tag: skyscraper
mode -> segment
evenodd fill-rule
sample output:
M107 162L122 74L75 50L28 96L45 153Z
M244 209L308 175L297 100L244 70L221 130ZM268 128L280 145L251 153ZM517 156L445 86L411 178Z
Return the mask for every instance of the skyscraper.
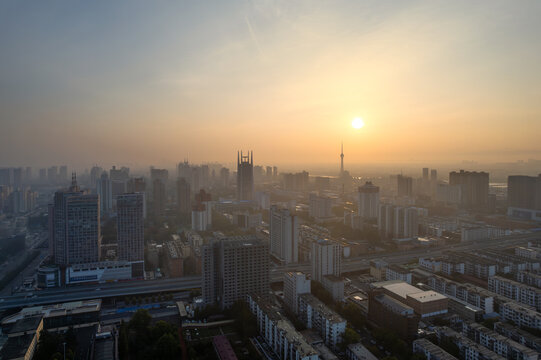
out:
M183 177L177 179L177 203L178 211L182 213L188 213L192 210L191 193L190 185L188 181Z
M235 301L244 300L245 296L251 293L266 297L269 291L269 276L268 245L260 240L255 236L241 236L217 240L213 240L207 245L203 246L202 257L202 294L204 304L217 304L224 308L229 308Z
M144 193L130 193L117 196L117 233L118 251L117 249L118 260L132 262L132 277L139 277L143 276L144 268L144 208L145 198Z
M378 221L378 229L381 234L386 237L392 237L394 230L394 217L395 213L394 211L395 207L390 204L380 204L379 210Z
M90 173L90 182L91 188L96 188L98 180L103 172L103 169L100 167L96 165L95 165L91 168Z
M427 183L429 180L429 168L423 168L422 171L422 178L424 183Z
M49 184L52 185L57 183L58 175L58 170L56 166L51 166L53 167L48 168L47 173L47 179Z
M379 204L379 187L372 184L372 182L366 182L365 185L358 188L358 215L365 219L374 218L378 218Z
M220 186L223 188L229 188L230 172L228 168L223 167L220 171Z
M488 205L489 183L489 174L485 172L473 172L461 170L458 172L454 171L449 174L449 185L460 185L462 188L462 201L461 205L466 208L486 208Z
M393 237L397 239L403 239L416 237L418 234L418 216L417 209L413 208L395 207L394 212L394 218Z
M339 244L325 239L326 240L313 241L312 246L311 258L312 279L316 281L322 282L324 276L329 275L333 275L340 278L341 272L341 248Z
M299 224L297 216L290 214L289 210L285 209L279 209L275 206L271 206L270 213L270 241L271 253L277 258L285 264L294 263L298 262L298 248Z
M381 204L379 210L378 229L382 235L388 238L401 239L412 238L418 236L418 217L417 208L394 206L390 204Z
M410 177L405 176L401 175L397 175L397 195L400 197L406 196L411 197L413 194L413 185L412 178Z
M127 193L137 192L144 193L145 193L146 189L146 185L145 181L143 177L133 177L135 178L130 178L127 183Z
M58 181L62 184L66 184L68 180L68 173L66 164L59 167Z
M153 202L154 212L156 216L160 216L164 214L166 202L166 192L165 183L160 178L156 178L153 182Z
M105 216L109 216L111 211L113 207L112 188L111 180L109 178L107 172L103 172L96 184L96 191L99 196L100 200L100 209L101 215Z
M437 169L431 169L430 175L430 179L432 183L437 183Z
M254 192L253 162L253 152L250 152L248 155L244 156L241 151L238 155L237 164L237 200L253 200Z
M112 187L112 194L113 198L121 194L126 193L127 187L127 182L129 178L129 168L123 167L121 169L117 169L115 165L110 169L109 176L111 181Z
M54 238L52 242L54 255L54 260L56 264L63 267L74 264L86 263L99 261L99 253L101 240L100 223L100 207L99 196L95 194L90 195L82 193L77 184L75 174L72 177L72 184L68 190L55 192L52 224L53 228L51 232Z
M319 195L315 193L311 193L309 196L309 216L313 217L317 219L328 218L332 217L332 200L330 197Z
M536 177L530 176L513 175L508 177L508 206L510 207L522 209L534 209L538 210L541 209L541 175Z
M153 184L156 179L160 179L164 184L167 184L168 180L168 171L167 169L163 169L151 168L150 172L151 180L151 181Z

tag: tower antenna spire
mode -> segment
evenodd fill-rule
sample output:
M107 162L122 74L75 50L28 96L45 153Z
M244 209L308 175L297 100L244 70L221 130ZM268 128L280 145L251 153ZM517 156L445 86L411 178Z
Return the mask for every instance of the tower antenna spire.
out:
M344 161L343 144L343 140L341 143L341 152L340 156L341 160L340 175L341 176L343 175L344 171Z

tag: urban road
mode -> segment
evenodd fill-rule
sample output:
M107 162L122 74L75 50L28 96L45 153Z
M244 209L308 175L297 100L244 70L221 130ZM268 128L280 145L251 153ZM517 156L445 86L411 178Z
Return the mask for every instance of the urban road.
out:
M186 291L201 288L201 276L185 276L187 277L155 280L146 280L76 286L46 289L38 291L17 294L0 298L0 311L12 308L50 304L99 298L108 298L159 293ZM425 249L418 249L402 252L371 254L353 258L342 259L342 272L346 273L365 270L369 268L370 260L381 259L390 264L400 264L414 261L421 257L433 257L441 255L445 251L469 251L489 247L493 249L500 249L522 244L526 242L541 239L541 234L530 233L510 236L495 240L493 239ZM282 282L284 272L295 271L310 272L310 263L270 267L270 282Z

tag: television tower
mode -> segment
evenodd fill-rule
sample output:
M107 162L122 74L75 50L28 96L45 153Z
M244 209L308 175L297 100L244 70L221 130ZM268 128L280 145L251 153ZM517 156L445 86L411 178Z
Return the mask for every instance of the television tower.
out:
M343 176L344 170L344 160L343 145L343 141L341 144L341 153L340 155L341 161L340 176Z

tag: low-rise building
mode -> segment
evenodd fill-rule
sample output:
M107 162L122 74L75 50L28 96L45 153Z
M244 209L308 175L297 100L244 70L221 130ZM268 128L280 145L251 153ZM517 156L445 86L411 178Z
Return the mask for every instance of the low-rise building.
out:
M494 331L527 347L541 353L541 338L535 336L524 330L520 329L520 328L504 322L498 322L494 324Z
M376 283L373 283L372 286L377 289L382 289L383 292L413 309L416 314L423 318L431 317L446 314L448 310L448 299L446 296L432 290L424 291L403 281L395 280Z
M541 311L541 289L535 287L520 283L516 281L499 276L493 276L488 279L488 290L516 301L519 303L534 307L537 311Z
M533 350L490 329L478 323L467 322L463 322L463 328L462 333L470 339L496 353L506 358L511 359L534 360L538 360L538 355L537 351Z
M506 360L506 358L497 354L490 350L471 340L465 336L445 326L443 327L436 327L435 329L439 344L446 341L450 341L456 346L457 346L460 352L460 358L466 360Z
M396 332L398 336L404 340L409 341L413 340L416 336L420 317L414 313L412 308L384 293L382 289L375 289L369 293L369 301L368 320L380 327L387 329L392 329Z
M516 276L515 280L521 283L539 288L541 288L541 274L528 271L518 271L515 276Z
M541 313L537 312L533 307L525 305L510 301L510 302L500 305L500 315L503 319L507 321L511 321L519 327L525 327L530 328L537 329L541 330Z
M371 260L370 263L370 275L372 276L379 281L387 280L386 279L386 272L388 265L389 264L382 260Z
M413 353L423 354L427 360L456 360L456 358L443 350L443 349L424 338L413 341Z
M301 294L299 297L299 313L301 320L305 323L307 328L316 330L324 340L325 344L335 350L341 341L346 328L346 320L328 307L311 294Z
M313 348L285 317L281 314L277 308L261 297L257 295L247 295L247 301L251 311L256 316L259 333L280 360L319 360L318 352Z
M377 360L377 357L372 354L369 350L360 343L356 343L354 344L349 344L347 348L346 349L346 356L348 360Z
M412 275L411 271L408 270L401 266L397 265L391 265L387 267L386 272L386 280L398 280L403 281L409 284L413 283L412 282Z
M427 280L427 285L433 290L445 295L465 302L481 309L486 313L490 313L494 312L494 297L498 295L485 289L466 283L458 283L440 276L435 275Z

